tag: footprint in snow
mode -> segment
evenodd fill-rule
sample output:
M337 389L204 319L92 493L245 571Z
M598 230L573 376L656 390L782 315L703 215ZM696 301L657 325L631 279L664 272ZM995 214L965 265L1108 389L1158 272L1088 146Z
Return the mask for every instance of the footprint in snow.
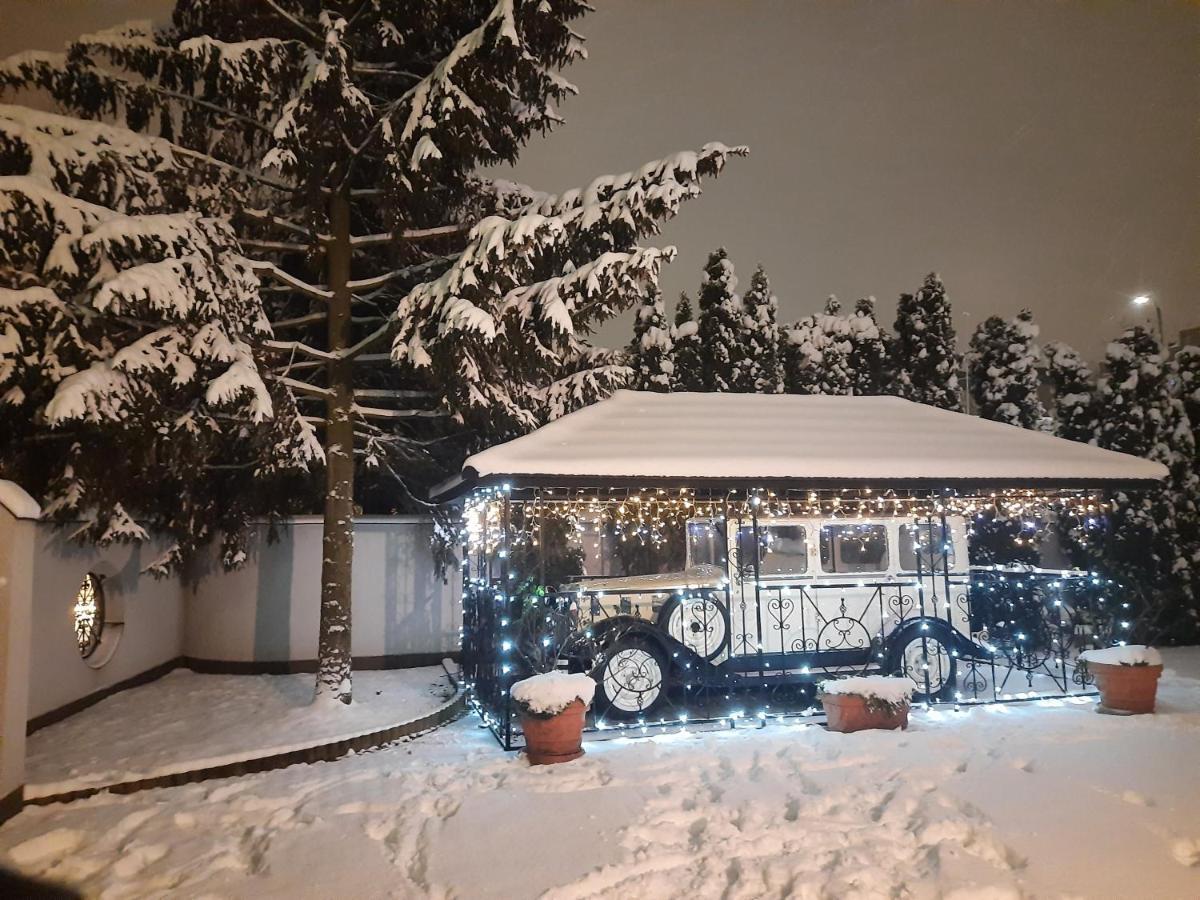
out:
M1132 790L1126 790L1120 795L1123 801L1132 805L1149 807L1154 805L1154 801Z
M1188 867L1194 867L1200 864L1200 838L1178 838L1171 842L1170 847L1173 858L1181 865Z

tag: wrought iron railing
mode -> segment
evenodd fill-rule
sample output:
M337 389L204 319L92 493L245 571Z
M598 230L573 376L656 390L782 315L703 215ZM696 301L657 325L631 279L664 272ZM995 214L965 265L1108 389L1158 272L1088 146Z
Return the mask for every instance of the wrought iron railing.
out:
M549 594L534 589L507 595L498 582L468 581L464 597L463 630L464 675L475 707L504 747L512 750L523 744L509 695L511 684L533 672L532 656L575 671L593 672L606 651L624 641L656 639L670 670L662 687L663 699L653 714L617 724L599 711L589 718L589 730L641 729L707 721L733 725L740 721L818 713L814 685L825 677L896 671L895 638L910 628L914 643L940 634L953 661L921 648L917 658L937 663L906 670L929 703L973 703L1055 696L1090 690L1090 683L1074 661L1080 650L1110 644L1120 635L1120 602L1109 594L1110 585L1083 572L1060 572L1014 567L951 571L944 565L942 571L881 580L765 579L754 583L700 588L596 591L585 588ZM952 686L936 691L948 674L957 676Z

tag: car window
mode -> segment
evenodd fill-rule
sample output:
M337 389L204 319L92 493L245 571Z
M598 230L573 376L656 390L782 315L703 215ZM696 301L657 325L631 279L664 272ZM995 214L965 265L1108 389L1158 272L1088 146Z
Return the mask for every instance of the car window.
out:
M948 535L943 540L943 531L940 522L902 525L899 535L899 556L900 566L903 571L918 571L918 551L920 555L920 570L928 572L941 571L944 566L954 566L955 560L953 544Z
M854 573L887 571L889 559L886 527L882 525L846 525L822 525L820 548L822 571L829 573Z
M723 565L725 561L723 552L724 528L711 520L692 520L687 522L687 565L691 567L702 565Z
M758 529L759 547L759 573L762 577L805 574L808 569L806 528L799 525L760 525ZM754 540L754 526L742 526L738 533L738 550L739 568L743 578L754 576L754 557L752 551Z

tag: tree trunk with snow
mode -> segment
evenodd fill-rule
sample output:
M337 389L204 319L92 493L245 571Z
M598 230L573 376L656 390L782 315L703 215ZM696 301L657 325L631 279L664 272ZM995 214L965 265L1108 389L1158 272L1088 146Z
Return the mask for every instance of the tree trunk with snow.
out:
M326 401L327 421L325 432L326 479L322 547L323 547L316 697L331 697L349 705L352 699L351 650L351 591L353 540L354 468L353 361L343 353L350 347L352 298L349 285L351 257L349 206L343 193L334 193L330 203L331 239L326 249L328 280L331 295L328 312L328 351L338 356L327 363L329 394Z

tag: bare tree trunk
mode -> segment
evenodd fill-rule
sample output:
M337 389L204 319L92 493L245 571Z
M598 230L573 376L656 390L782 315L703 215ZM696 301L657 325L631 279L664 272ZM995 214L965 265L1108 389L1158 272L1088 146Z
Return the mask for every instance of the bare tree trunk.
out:
M320 617L316 698L334 698L348 705L352 701L351 646L351 587L352 583L354 455L352 362L345 358L327 362L328 387L332 392L327 401L327 425L325 430L326 484L324 513ZM349 206L345 196L335 193L330 202L330 222L333 240L327 247L328 283L332 296L328 303L328 349L332 354L345 350L351 343L351 293L348 287L351 259Z

